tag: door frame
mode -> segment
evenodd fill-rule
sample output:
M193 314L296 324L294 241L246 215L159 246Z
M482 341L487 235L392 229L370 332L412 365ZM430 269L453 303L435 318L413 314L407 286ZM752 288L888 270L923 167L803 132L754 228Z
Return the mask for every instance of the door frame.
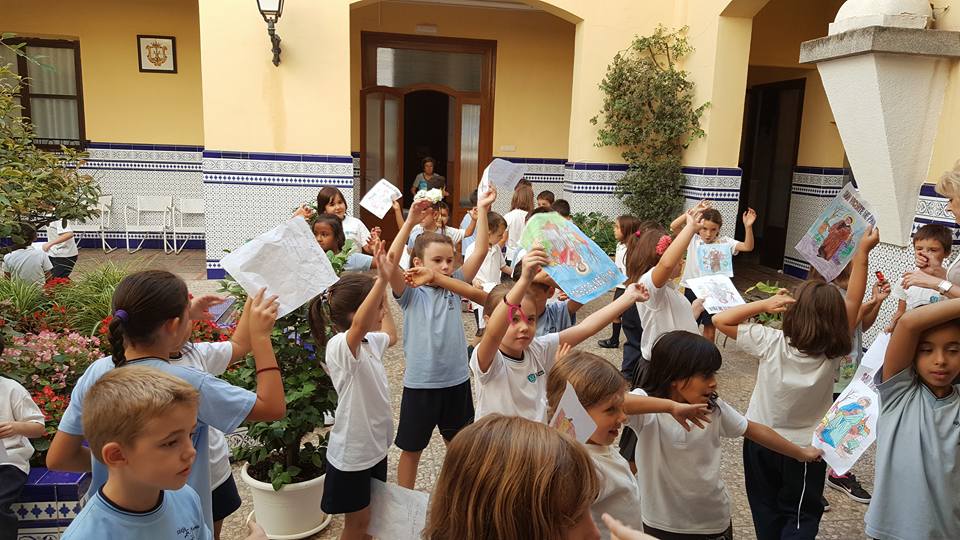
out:
M481 108L478 160L480 170L492 161L493 155L492 147L496 54L497 41L464 38L436 37L362 31L361 36L361 78L360 101L360 169L359 188L364 194L369 188L366 181L366 95L371 92L383 92L401 96L400 130L403 124L403 96L412 92L427 90L443 93L455 99L458 114L464 102L475 103L479 101ZM419 84L403 87L385 87L376 85L376 51L378 47L483 54L480 92L459 91L443 85L429 84ZM451 202L451 223L459 223L467 209L461 207L460 178L460 114L453 118L448 118L448 122L455 122L454 171L447 171ZM401 133L400 140L399 165L403 171L403 138ZM381 122L381 134L384 127ZM383 140L381 136L381 153Z

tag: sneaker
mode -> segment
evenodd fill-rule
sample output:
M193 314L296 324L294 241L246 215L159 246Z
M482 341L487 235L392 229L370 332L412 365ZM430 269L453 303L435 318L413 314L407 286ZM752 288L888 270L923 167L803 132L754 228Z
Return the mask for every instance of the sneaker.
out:
M853 474L849 474L842 476L838 476L828 475L827 480L827 485L832 488L843 492L854 501L865 504L869 504L871 500L871 494L865 490Z
M485 329L486 328L480 328L482 329L478 329L475 334L475 337L479 338L483 337Z
M823 512L828 512L831 510L831 506L829 502L825 497L821 495L820 500L821 503L823 507Z
M611 339L598 340L598 344L601 348L605 348L614 349L619 348L619 342Z

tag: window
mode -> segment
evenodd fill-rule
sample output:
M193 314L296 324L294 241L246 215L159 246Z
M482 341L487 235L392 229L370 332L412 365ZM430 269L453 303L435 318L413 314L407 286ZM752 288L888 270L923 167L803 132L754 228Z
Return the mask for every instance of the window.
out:
M84 130L79 42L59 40L22 39L18 41L26 44L24 51L31 57L39 60L41 66L0 46L0 62L10 65L12 71L25 78L21 86L20 101L22 115L32 120L37 146L55 148L61 146L82 147L84 143Z

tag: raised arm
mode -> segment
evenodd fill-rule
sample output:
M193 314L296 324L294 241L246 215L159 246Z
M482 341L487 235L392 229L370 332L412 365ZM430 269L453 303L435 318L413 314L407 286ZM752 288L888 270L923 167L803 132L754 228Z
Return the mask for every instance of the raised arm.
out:
M686 223L686 218L687 214L690 210L683 212L674 219L670 225L670 230L672 234L677 234L682 230ZM710 203L706 199L702 200L694 207L691 210L695 212L701 212L710 207Z
M468 211L468 223L464 231L464 237L472 237L476 227L477 221L477 209L476 207Z
M461 269L465 282L471 283L482 265L488 250L489 240L488 220L487 215L497 196L496 190L492 185L489 190L478 200L476 227L476 236L475 241L476 247L470 257L465 260Z
M356 358L361 344L366 334L375 328L379 318L389 276L389 266L384 259L383 246L382 242L375 249L374 257L384 263L382 268L378 265L378 276L370 292L364 299L354 315L350 327L346 333L347 344L352 354Z
M395 220L397 224L398 230L403 227L404 221L402 210L399 200L395 200L392 204L393 213Z
M245 309L241 314L230 340L231 344L231 364L239 361L245 357L252 349L250 337L248 315Z
M919 307L905 313L899 320L892 334L885 353L882 378L885 381L910 366L914 360L921 333L930 328L955 319L960 318L960 299L950 299Z
M644 285L638 283L634 283L629 285L618 299L595 312L579 323L560 332L559 337L560 344L566 343L573 347L594 335L622 315L624 311L638 302L643 302L649 299L649 293Z
M658 289L664 286L671 277L676 267L682 260L686 250L694 234L698 232L702 226L702 212L694 208L684 214L685 226L676 236L663 254L652 272L652 283Z
M276 296L265 297L265 289L261 289L255 297L248 299L244 311L251 313L248 322L256 370L256 400L245 421L273 421L283 418L286 412L285 396L281 372L273 350L271 336L276 320L279 307Z
M865 331L869 330L875 322L883 303L890 293L890 285L885 281L874 285L870 300L863 304L860 309L859 318L862 330Z
M690 431L689 422L702 429L705 423L711 423L709 404L682 404L668 399L636 395L628 392L625 396L623 407L625 414L630 415L661 413L670 413L686 431Z
M410 208L407 218L403 223L398 233L391 244L388 254L388 260L400 261L411 232L414 226L422 221L427 210L432 207L431 203L427 200L421 200L413 203ZM402 273L398 272L391 273L391 277L390 285L395 296L399 297L403 292L406 286Z
M770 427L752 421L748 421L748 426L744 434L744 437L773 451L802 462L809 462L816 461L820 456L822 452L818 449L813 447L801 447L785 439Z
M742 221L745 231L745 239L737 244L736 249L738 253L752 252L755 246L753 226L756 220L756 213L752 208L748 208L744 213L742 217Z
M713 325L721 332L728 337L736 340L739 325L762 313L781 313L786 311L788 305L795 302L786 289L781 289L778 294L765 299L730 308L713 316Z
M857 250L851 263L852 267L845 298L846 310L848 318L849 333L853 334L858 324L858 317L866 289L868 260L869 253L879 242L880 238L878 229L874 227L869 227L859 244Z

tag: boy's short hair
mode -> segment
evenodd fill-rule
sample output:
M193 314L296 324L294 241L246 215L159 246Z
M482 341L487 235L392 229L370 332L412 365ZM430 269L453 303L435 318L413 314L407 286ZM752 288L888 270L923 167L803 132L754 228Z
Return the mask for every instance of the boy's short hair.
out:
M537 196L537 200L544 200L548 201L552 205L555 201L555 196L553 192L548 190L545 190L540 192Z
M529 221L532 217L538 214L554 212L553 208L541 207L537 207L529 211L525 219L525 223Z
M15 249L23 249L28 247L37 239L37 230L32 226L26 223L22 223L19 227L19 235L23 240L12 247Z
M944 250L944 254L948 256L951 252L953 237L952 231L946 226L939 224L926 224L918 229L913 236L913 244L920 240L933 240L940 243Z
M423 260L426 248L430 245L436 243L443 243L449 245L453 249L455 249L452 239L446 235L433 232L424 232L417 236L412 249L411 257Z
M487 213L488 227L488 231L492 233L506 228L507 225L504 217L500 214L492 211Z
M472 190L469 196L469 201L472 207L476 207L478 204L478 191L479 190L476 189Z
M565 218L570 217L571 211L569 202L563 199L557 199L552 205L552 210L556 212Z
M87 392L83 401L83 431L93 456L102 462L102 451L104 446L112 441L129 446L140 436L145 425L152 419L163 416L173 407L179 405L197 406L199 402L199 393L197 389L183 380L153 368L142 366L122 366L111 370L101 377Z

